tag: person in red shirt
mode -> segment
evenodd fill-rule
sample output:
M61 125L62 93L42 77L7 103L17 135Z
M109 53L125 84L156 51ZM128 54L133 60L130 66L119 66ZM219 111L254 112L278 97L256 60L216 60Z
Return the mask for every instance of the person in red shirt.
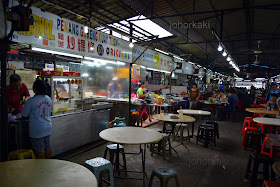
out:
M7 86L7 97L8 107L10 112L14 112L18 113L22 110L25 103L30 96L30 94L27 87L24 83L21 82L21 78L18 74L14 74L10 76L10 85Z

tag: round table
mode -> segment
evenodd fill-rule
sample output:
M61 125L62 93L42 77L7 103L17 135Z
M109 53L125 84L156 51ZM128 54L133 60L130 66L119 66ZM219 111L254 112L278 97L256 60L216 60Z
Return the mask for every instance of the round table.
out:
M192 117L185 115L182 116L177 119L173 119L169 117L172 115L179 115L177 114L168 114L164 113L166 114L161 115L163 114L159 114L153 115L154 118L158 120L163 121L177 123L187 123L196 121L196 119Z
M135 127L121 127L117 128L111 128L104 130L99 133L99 135L102 139L115 143L122 144L137 145L144 144L148 144L156 142L162 139L162 135L158 132L155 131L151 129Z
M133 178L139 180L143 180L143 186L145 186L145 181L146 175L145 166L146 148L146 144L154 143L159 141L162 139L162 135L158 132L152 129L143 128L139 127L114 127L116 128L112 128L106 129L100 132L99 135L102 139L115 143L117 143L116 164L115 163L116 169L120 174L119 163L119 144L138 145L140 145L140 153L128 153L131 154L142 154L142 173L142 178ZM139 171L128 171L130 172L134 172L139 173ZM144 144L144 148L143 150L141 146L143 144ZM131 176L130 179L132 179Z
M189 137L193 137L194 131L194 123L196 120L196 119L190 116L184 115L178 118L179 119L173 119L169 117L172 115L179 115L177 114L168 114L164 113L166 114L161 115L163 114L157 114L153 116L154 118L159 120L161 121L175 123L192 123L192 135ZM165 124L164 122L163 131L164 133L165 131ZM171 127L174 129L175 126Z
M253 118L253 120L254 122L263 124L267 125L280 126L280 119L274 118L260 117L256 117L258 118Z
M247 113L248 112L260 114L273 115L279 115L279 111L267 111L266 109L262 108L246 108Z
M207 100L202 100L204 101L200 101L205 104L210 104L208 105L212 104L217 105L222 105L227 103L223 101L219 101L211 102Z
M198 110L186 109L180 109L182 110L177 110L178 113L182 112L183 114L194 115L211 115L211 112L209 111Z
M279 176L280 176L280 162L275 162L272 166L273 169L275 173Z
M179 113L181 112L179 111L182 111L183 114L192 115L196 115L207 116L211 115L211 112L209 111L198 110L186 109L183 109L179 110L176 111ZM194 133L194 122L192 125L192 137Z
M84 167L78 164L72 162L60 160L52 159L27 159L25 160L19 160L3 162L0 163L0 182L1 186L7 186L20 187L24 186L33 187L70 187L75 187L79 186L88 187L97 187L97 181L94 175L91 171Z

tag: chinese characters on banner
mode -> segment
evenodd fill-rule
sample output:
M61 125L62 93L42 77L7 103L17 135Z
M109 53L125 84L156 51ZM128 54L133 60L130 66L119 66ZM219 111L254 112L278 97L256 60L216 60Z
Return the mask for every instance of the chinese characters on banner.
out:
M14 32L12 37L12 41L16 42L32 44L30 45L34 46L39 47L56 51L66 52L83 56L94 57L103 57L109 59L121 61L126 62L132 62L132 50L129 46L129 42L90 28L88 28L88 33L83 32L85 26L70 20L62 18L52 13L44 12L37 8L32 7L32 11L33 25L30 25L29 31L22 31Z

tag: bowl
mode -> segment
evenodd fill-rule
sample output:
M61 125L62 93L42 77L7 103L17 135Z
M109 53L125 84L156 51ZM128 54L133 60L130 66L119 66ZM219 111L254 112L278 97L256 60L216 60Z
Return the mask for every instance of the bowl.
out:
M171 115L170 118L173 119L179 119L179 115Z

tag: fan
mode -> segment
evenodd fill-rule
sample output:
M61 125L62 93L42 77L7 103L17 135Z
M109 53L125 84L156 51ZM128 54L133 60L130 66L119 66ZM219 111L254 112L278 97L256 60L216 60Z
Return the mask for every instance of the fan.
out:
M257 49L241 49L240 51L248 52L248 54L253 54L251 53L255 54L270 53L280 53L280 49L270 50L263 50L260 48L261 40L257 40Z

